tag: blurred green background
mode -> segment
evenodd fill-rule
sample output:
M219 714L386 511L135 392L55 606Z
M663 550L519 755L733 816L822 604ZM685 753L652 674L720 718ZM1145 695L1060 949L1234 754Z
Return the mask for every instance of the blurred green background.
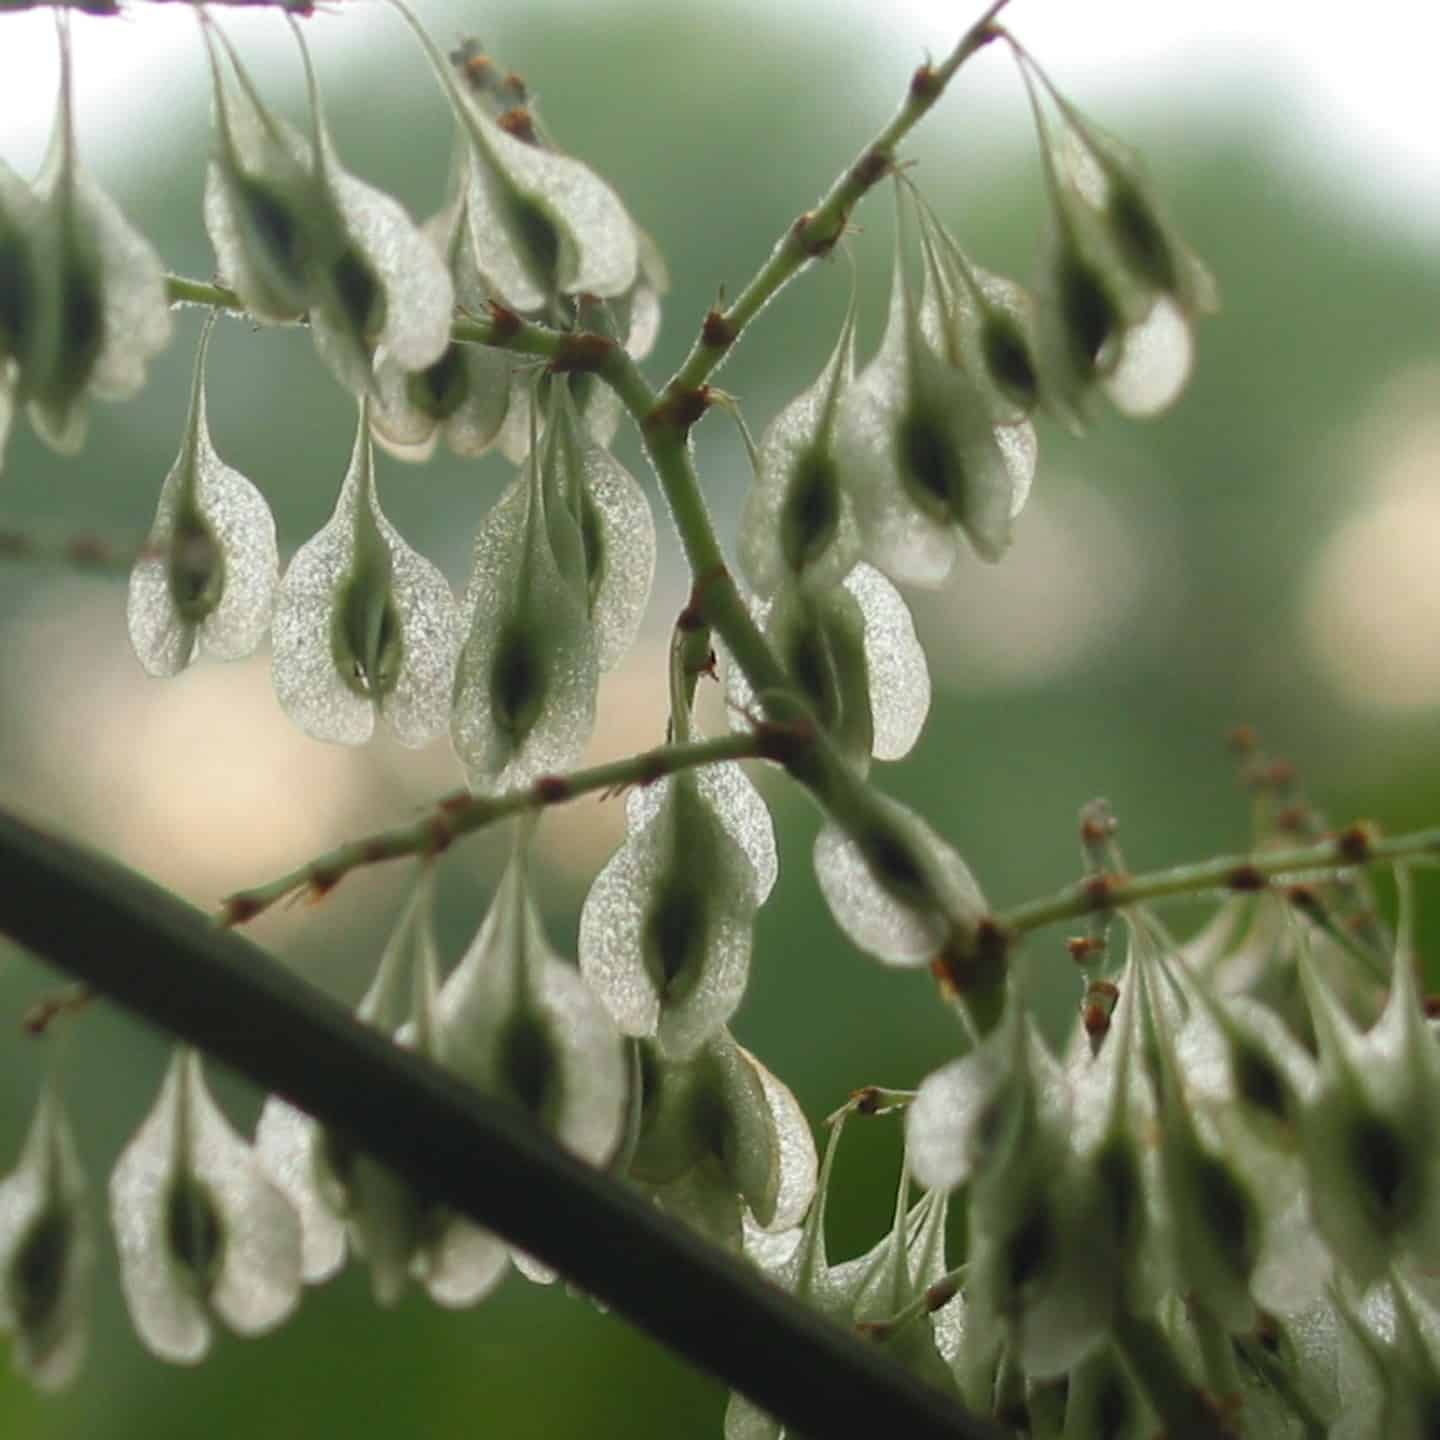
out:
M938 689L923 743L880 779L951 838L999 906L1054 889L1076 875L1075 811L1097 793L1114 802L1131 865L1148 868L1246 844L1248 811L1221 736L1243 720L1299 765L1315 799L1337 818L1375 817L1394 830L1440 820L1440 764L1432 723L1440 688L1440 426L1435 233L1323 167L1280 93L1221 67L1147 99L1107 84L1103 103L1077 84L1070 98L1142 150L1189 238L1219 276L1225 309L1201 328L1198 373L1174 412L1144 426L1101 415L1083 444L1043 426L1037 487L1011 556L995 570L967 558L947 590L914 599ZM128 652L122 582L0 562L0 799L91 839L207 906L228 890L279 873L365 828L402 821L460 779L447 751L330 750L291 731L270 695L266 660L149 682ZM674 366L719 287L736 292L782 230L889 115L920 50L870 12L674 6L631 2L425 11L442 44L474 29L536 88L550 130L611 180L669 257L676 280L652 377ZM390 1313L372 1307L361 1272L310 1295L289 1327L258 1343L225 1339L194 1373L154 1362L129 1330L107 1258L88 1367L62 1398L39 1398L0 1363L0 1437L37 1440L369 1433L570 1437L717 1434L724 1394L584 1303L515 1279L474 1313L443 1313L415 1296ZM750 992L734 1028L819 1120L862 1082L910 1085L953 1053L953 1033L926 977L881 971L839 938L824 914L808 860L817 818L805 800L772 786L783 878L761 916ZM289 551L327 519L350 449L354 413L300 334L225 323L212 346L209 418L218 450L266 491ZM138 400L95 410L85 453L61 462L19 430L0 476L0 524L47 540L82 534L138 544L179 441L198 316L187 313ZM908 149L918 183L982 264L1028 277L1045 217L1028 117L999 55L985 55ZM398 22L364 21L380 40L345 50L343 14L313 27L332 127L348 166L426 215L441 199L449 143L445 111ZM208 136L201 53L192 43L113 99L104 139L119 161L100 176L177 272L210 274L198 203ZM59 1037L67 1092L95 1188L152 1099L166 1044L147 1029L99 1006ZM852 280L840 259L817 267L767 312L719 378L757 431L819 368L833 340ZM347 997L363 989L404 876L380 872L346 884L323 908L282 912L254 932L302 971ZM474 525L507 477L499 459L463 465L446 456L417 469L380 457L381 498L397 527L461 585ZM603 692L597 758L655 742L663 730L663 644L686 587L673 545L666 547L643 643ZM585 886L618 839L621 805L588 802L551 816L542 829L552 936L570 951ZM0 1167L15 1155L48 1053L19 1034L19 1015L58 979L9 950L0 954ZM893 1120L851 1127L832 1204L832 1254L871 1244L890 1205L899 1144ZM441 934L447 959L459 955L487 903L500 844L481 838L445 862ZM730 535L747 482L743 449L718 413L697 432L700 466L723 531ZM883 315L891 243L887 200L862 211L853 243L867 349ZM1079 983L1054 935L1026 954L1029 982L1057 1030L1078 1002ZM298 119L298 67L274 44L255 61L269 96ZM252 1119L257 1097L216 1076L237 1121ZM642 473L634 437L622 432L617 453ZM245 37L282 27L272 14L247 20Z

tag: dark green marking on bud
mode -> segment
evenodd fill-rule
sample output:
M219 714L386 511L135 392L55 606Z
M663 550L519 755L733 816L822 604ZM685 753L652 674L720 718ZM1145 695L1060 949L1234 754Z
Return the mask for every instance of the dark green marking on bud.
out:
M542 711L548 684L542 649L532 628L523 621L513 621L501 632L490 667L489 686L492 717L497 728L517 747L532 730Z
M469 373L461 346L452 341L437 361L425 369L407 374L405 381L405 392L408 403L426 417L438 423L450 418L463 404L469 393Z
M60 287L59 346L49 380L42 389L45 404L61 413L84 391L104 344L104 312L98 262L91 262L72 247L62 267Z
M35 294L33 270L28 247L22 234L4 215L0 213L0 359L10 356L23 356L33 338Z
M1113 1369L1109 1369L1101 1380L1092 1399L1093 1427L1090 1432L1101 1440L1117 1440L1129 1433L1135 1418L1135 1408L1130 1390L1121 1376Z
M1416 1193L1412 1165L1403 1139L1388 1122L1367 1113L1352 1121L1348 1145L1352 1171L1359 1179L1369 1210L1380 1223L1387 1227L1403 1223L1413 1207Z
M811 446L804 450L794 466L779 517L781 547L784 558L792 573L800 574L822 557L834 540L840 524L841 510L838 472L832 456L823 447Z
M1234 1078L1237 1092L1242 1100L1282 1121L1289 1119L1291 1114L1291 1096L1289 1086L1278 1068L1259 1047L1245 1042L1236 1045L1232 1059Z
M1048 1206L1043 1199L1036 1198L1022 1221L1011 1233L1004 1245L1005 1277L1012 1292L1022 1291L1044 1273L1056 1255L1058 1238Z
M33 1220L17 1250L7 1280L10 1303L22 1331L36 1332L46 1326L53 1317L62 1297L67 1259L74 1240L74 1223L70 1210L52 1204Z
M580 499L580 513L578 518L587 583L587 610L592 615L609 571L609 551L604 532L603 516L587 489L582 489Z
M233 179L239 206L267 262L277 273L287 288L304 291L306 250L303 227L294 209L275 187L248 175L238 174Z
M200 1296L208 1295L214 1285L223 1262L225 1243L225 1226L207 1187L192 1175L185 1173L176 1178L166 1196L164 1222L167 1245L171 1254L183 1269L187 1281Z
M1119 311L1099 273L1071 249L1062 256L1059 277L1059 297L1062 320L1075 366L1087 373L1094 371L1104 350L1121 328Z
M1110 1236L1121 1251L1129 1250L1139 1243L1139 1232L1145 1215L1140 1201L1142 1192L1140 1171L1133 1149L1120 1134L1115 1134L1103 1144L1096 1156L1094 1173L1099 1193L1099 1207L1103 1221L1108 1225Z
M342 309L352 329L368 343L378 336L385 322L386 300L384 291L368 262L354 246L347 246L332 264L331 278Z
M537 1120L546 1122L558 1112L561 1100L562 1072L557 1060L549 1030L541 1019L526 1008L512 1016L503 1027L498 1038L498 1072L509 1096Z
M222 597L225 579L225 558L209 523L197 509L186 505L176 517L168 555L168 582L172 600L181 619L190 624L199 624L213 612Z
M1038 376L1030 349L1020 328L1008 315L992 310L986 316L981 333L981 349L986 368L994 384L1016 404L1027 409L1034 406L1038 397L1039 385Z
M560 234L543 208L523 196L512 193L508 207L509 227L519 249L544 288L552 292L556 289L561 245Z
M888 893L903 901L924 902L929 896L925 870L906 841L888 826L884 825L859 837L858 842L863 856L876 881Z
M1166 236L1142 190L1129 179L1118 179L1112 175L1106 206L1106 218L1112 234L1129 262L1142 277L1163 293L1173 293L1178 284L1175 257Z
M1257 1238L1256 1219L1251 1200L1222 1162L1208 1155L1197 1154L1193 1157L1192 1180L1193 1192L1199 1211L1206 1219L1231 1263L1246 1274L1253 1268Z
M359 564L342 583L332 622L332 656L342 679L355 694L379 700L392 692L397 684L404 657L403 631L400 616L391 594L387 564L383 570Z
M939 523L947 524L963 510L961 502L966 486L964 468L951 437L937 415L924 410L914 410L902 418L896 436L900 473L907 490L922 511Z
M787 637L785 663L796 683L810 703L822 728L830 731L840 719L843 704L836 675L835 658L831 652L823 624L815 616L798 627Z
M646 915L642 929L642 953L646 968L657 985L662 1000L673 1002L688 992L699 978L707 947L708 909L703 891L691 876L689 865L684 871L673 865L665 875Z

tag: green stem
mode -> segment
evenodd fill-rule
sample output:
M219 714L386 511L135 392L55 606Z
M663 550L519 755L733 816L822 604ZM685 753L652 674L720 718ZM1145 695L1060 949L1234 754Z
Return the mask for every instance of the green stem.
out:
M757 1270L664 1216L633 1190L564 1151L509 1104L483 1096L440 1067L390 1041L241 937L216 928L204 914L120 865L0 812L0 932L346 1135L435 1202L450 1206L536 1257L664 1344L806 1435L902 1434L914 1440L1002 1440L997 1431L762 1277Z
M1325 880L1358 866L1440 855L1440 827L1377 840L1358 825L1314 845L1218 858L1140 875L1097 875L1072 884L1051 897L1028 902L993 916L996 925L1014 937L1058 922L1157 899L1204 894L1220 890L1246 892L1270 888L1274 881Z
M617 792L691 768L743 759L775 758L775 746L785 741L766 726L755 730L684 744L667 746L564 775L542 776L526 788L500 795L474 795L461 791L438 802L426 816L409 825L383 831L345 844L270 883L234 893L223 902L222 919L227 924L243 924L291 895L305 892L319 900L355 869L404 857L438 855L457 839L515 815L564 803L595 792Z
M813 260L828 253L843 234L852 211L870 189L892 171L898 146L937 102L960 67L995 37L993 23L1010 0L994 0L940 66L923 65L916 71L906 98L891 121L860 153L854 162L836 179L817 206L797 219L777 242L769 258L725 311L710 316L686 359L666 388L668 394L695 390L722 363L745 328L782 288Z
M1121 1314L1115 1321L1112 1339L1118 1352L1163 1424L1166 1440L1234 1440L1235 1431L1222 1420L1201 1390L1195 1386L1180 1364L1159 1326L1152 1320Z

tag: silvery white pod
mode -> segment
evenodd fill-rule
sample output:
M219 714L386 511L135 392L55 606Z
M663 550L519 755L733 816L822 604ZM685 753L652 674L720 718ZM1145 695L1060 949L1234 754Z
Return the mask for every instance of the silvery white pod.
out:
M473 569L462 604L467 633L457 666L452 699L451 736L474 791L496 794L571 766L579 759L593 728L599 673L596 641L580 566L584 543L572 515L561 506L552 516L538 456L532 452L521 474L488 513L475 539Z
M351 176L341 165L324 120L309 54L297 29L312 115L312 137L307 140L264 108L249 76L229 49L238 88L223 84L212 38L213 22L204 22L215 90L217 149L206 174L205 219L221 272L258 319L287 320L306 313L317 349L343 385L359 395L373 390L373 353L380 347L406 369L419 370L439 360L449 343L455 293L443 257L397 201Z
M296 1307L301 1287L301 1225L286 1198L263 1174L251 1148L232 1128L206 1089L198 1056L187 1047L177 1046L154 1107L120 1157L110 1181L110 1211L120 1259L122 1289L140 1340L158 1357L181 1363L197 1363L208 1352L216 1317L240 1334L261 1334L281 1324Z
M904 757L918 739L929 709L931 689L927 663L908 607L896 588L874 567L860 561L838 585L819 590L789 585L769 600L752 600L751 611L823 728L863 773L872 757L888 761ZM758 705L743 672L732 662L727 671L727 697L733 729L747 726Z
M795 584L819 588L835 584L851 571L860 556L861 538L855 521L854 505L841 480L838 423L841 396L853 381L855 298L852 294L837 342L819 377L806 391L786 405L760 438L754 480L742 511L738 544L740 570L761 597Z
M128 398L141 388L149 360L168 343L172 330L163 266L150 244L130 226L116 206L79 168L73 128L71 63L68 25L60 25L60 98L48 156L35 186L35 207L24 224L31 263L30 303L11 345L19 370L16 398L24 400L37 434L64 454L78 452L86 432L85 394L111 399ZM19 314L12 299L9 315L12 325Z
M682 1059L692 1054L729 1020L741 1000L748 975L755 914L773 886L777 871L773 826L763 800L738 765L724 764L675 775L634 791L627 802L627 836L592 884L579 920L580 969L625 1035L654 1038L662 1055Z
M452 107L465 147L470 176L467 188L467 220L475 262L491 293L522 314L548 310L559 297L587 293L603 298L623 296L635 283L641 257L636 228L616 194L583 163L508 133L459 84L452 69L411 12L397 2L396 7L417 36Z
M16 1169L0 1181L0 1331L13 1334L12 1357L18 1371L44 1390L60 1389L74 1379L84 1355L89 1327L92 1276L96 1254L85 1181L70 1128L52 1082L45 1082Z
M981 559L997 561L1011 543L1013 520L1025 502L1033 469L1033 452L1011 443L1009 430L994 428L987 403L976 382L935 350L916 308L904 269L902 247L897 244L889 320L878 352L846 392L841 409L839 454L845 486L852 499L867 559L897 582L933 585L942 582L954 564L961 532Z
M127 616L132 646L145 669L154 676L176 675L203 651L225 660L244 658L259 646L269 626L279 577L275 524L265 499L250 481L220 460L211 442L206 419L204 376L213 317L202 332L184 438L178 456L163 485L154 523L130 576Z
M408 546L379 509L367 420L367 403L362 399L352 458L331 520L292 557L276 595L272 666L275 688L282 707L301 728L318 739L358 745L370 739L378 721L386 722L403 745L421 746L445 730L460 638L457 611L448 583L435 566Z

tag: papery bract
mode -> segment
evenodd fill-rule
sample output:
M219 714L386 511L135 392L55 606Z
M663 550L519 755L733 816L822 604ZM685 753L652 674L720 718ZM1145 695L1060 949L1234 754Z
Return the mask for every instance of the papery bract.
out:
M281 581L274 611L273 674L277 694L286 713L315 738L357 745L371 738L378 718L386 721L402 744L420 746L445 730L460 638L457 611L449 586L438 570L403 541L378 506L364 402L350 464L331 520L295 554Z
M295 1308L301 1287L301 1239L298 1219L282 1193L265 1178L249 1145L237 1135L210 1096L195 1052L177 1047L156 1104L119 1159L110 1181L110 1209L120 1258L122 1287L138 1334L147 1347L162 1358L182 1363L197 1363L210 1349L213 1315L240 1334L260 1334L281 1324Z
M279 574L274 520L262 495L248 479L222 462L211 444L206 418L204 375L211 327L207 322L197 358L188 419L180 452L162 487L156 517L142 553L131 572L127 613L131 642L144 668L153 675L170 676L185 668L202 650L224 660L243 658L256 650L269 626Z

